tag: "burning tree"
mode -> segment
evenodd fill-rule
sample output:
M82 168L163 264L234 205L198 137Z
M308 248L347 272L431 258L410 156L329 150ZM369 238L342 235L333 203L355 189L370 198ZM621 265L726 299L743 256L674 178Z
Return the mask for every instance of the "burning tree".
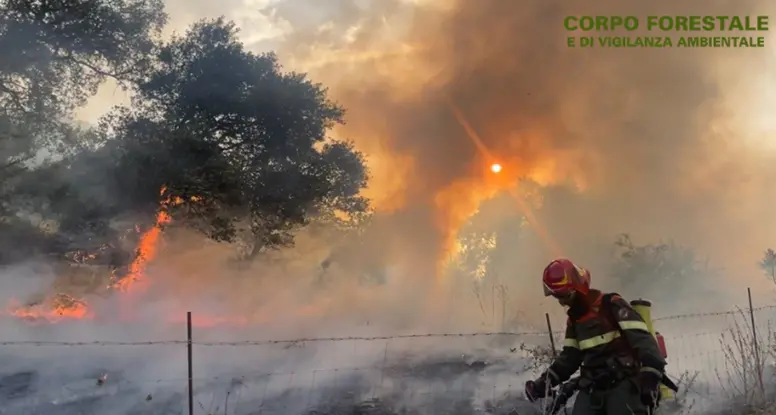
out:
M519 302L513 294L521 292L523 280L515 278L520 266L519 259L515 259L515 251L523 242L521 238L525 236L524 229L526 222L522 211L514 208L514 196L510 194L502 194L484 204L478 212L460 229L456 243L456 251L448 264L448 272L468 290L474 295L484 322L488 321L500 330L505 330L509 324L516 323L522 316L515 306ZM519 190L533 203L537 202L529 183L523 183Z
M236 38L237 31L233 24L220 19L196 23L185 36L175 38L160 49L157 66L137 84L135 106L118 110L105 119L108 150L116 165L114 179L122 205L133 205L139 210L156 207L159 187L166 186L169 196L181 200L170 212L175 221L193 226L218 241L247 240L251 246L250 258L267 248L284 246L292 242L292 231L323 212L337 211L347 215L365 213L368 203L358 194L368 180L362 156L349 142L327 139L327 129L343 120L344 110L328 100L325 89L297 73L282 73L274 54L256 55L246 51Z
M20 0L0 6L0 49L6 58L0 66L0 196L0 226L16 226L21 232L36 236L29 245L35 247L15 256L3 255L0 259L12 262L33 254L48 255L69 263L99 265L130 276L137 276L151 257L163 227L172 224L197 229L216 241L248 243L251 259L265 250L293 244L293 232L318 218L330 221L365 216L369 203L359 195L368 178L363 157L349 141L332 140L326 135L331 127L343 121L344 110L328 99L324 86L309 81L304 74L283 72L274 54L249 53L238 40L236 26L221 19L197 22L187 33L160 44L157 36L165 19L160 2L126 0L116 1L88 0L53 4ZM97 128L75 126L66 121L108 76L135 92L130 106L117 108L102 118ZM53 156L31 164L27 162L42 150ZM59 24L77 18L79 25Z
M17 261L20 257L60 250L65 244L53 240L53 233L39 222L31 224L29 216L47 217L38 208L45 204L55 204L57 195L50 192L49 184L58 181L56 176L47 174L46 161L63 159L92 146L95 136L71 124L73 110L85 102L108 77L125 85L137 71L144 71L150 62L150 53L166 19L161 1L133 0L110 1L88 0L61 2L44 2L29 0L0 2L0 53L3 57L0 67L0 233L14 235L30 243L3 244L1 262Z
M42 2L29 0L0 2L0 52L4 56L0 65L0 236L0 266L35 257L80 266L97 255L90 251L105 244L84 235L90 232L69 233L68 224L79 225L78 221L66 221L91 210L71 209L72 204L59 202L78 200L62 190L63 178L58 175L69 166L71 157L91 151L101 138L88 128L81 128L71 123L74 110L85 102L107 78L126 86L135 74L146 70L152 57L151 52L166 20L161 1L145 0ZM70 308L81 314L78 301L62 301L68 296L56 295L50 299L50 309Z

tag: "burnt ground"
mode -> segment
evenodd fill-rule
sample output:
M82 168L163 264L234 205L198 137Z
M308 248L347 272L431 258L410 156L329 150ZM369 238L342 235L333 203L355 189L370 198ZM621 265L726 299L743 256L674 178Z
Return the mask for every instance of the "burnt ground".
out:
M503 415L541 415L540 406L524 401L521 384L532 374L526 371L534 366L529 359L514 353L495 355L491 351L479 349L467 355L425 351L397 352L391 364L371 369L343 369L323 370L316 374L304 373L285 375L250 372L247 361L239 360L246 369L243 373L231 372L229 376L204 380L195 378L195 414L202 415L459 415L480 414ZM0 415L188 415L185 377L174 382L158 381L142 381L138 372L131 372L137 361L121 361L109 368L99 366L94 357L95 367L86 368L83 360L76 361L77 375L71 365L64 370L56 370L56 366L68 361L68 357L55 358L48 354L45 360L29 360L0 354ZM666 405L660 410L667 415L681 410ZM29 370L5 371L14 366L18 368L30 366ZM154 360L153 367L161 364L163 360ZM229 357L222 354L220 363Z
M374 386L375 379L359 372L345 374L335 382L324 383L315 388L315 402L311 402L312 391L308 388L290 387L275 394L244 394L239 401L224 399L220 405L211 403L227 393L237 396L237 391L260 380L247 378L209 382L196 388L195 413L211 415L399 415L466 415L470 414L525 415L539 414L538 408L522 399L520 388L500 393L494 398L485 399L479 398L489 376L512 374L517 377L511 365L505 362L490 363L483 360L465 361L459 357L431 358L390 367L381 371L380 384L391 385L376 392ZM102 370L96 369L93 376L62 380L59 393L44 395L38 386L44 383L37 371L32 370L3 374L0 378L0 414L30 415L183 415L188 413L186 392L175 388L159 385L150 393L121 380L121 373L112 373L102 382Z

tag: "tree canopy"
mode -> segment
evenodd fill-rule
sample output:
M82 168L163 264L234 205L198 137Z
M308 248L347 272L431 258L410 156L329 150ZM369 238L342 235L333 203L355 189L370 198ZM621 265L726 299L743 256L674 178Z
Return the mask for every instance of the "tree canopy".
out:
M249 243L251 257L268 248L287 246L293 242L293 232L314 219L338 220L367 213L368 201L359 195L369 179L362 154L348 141L329 138L330 128L343 121L344 109L328 98L326 87L309 80L305 74L284 71L273 53L258 54L248 51L238 39L236 25L221 18L197 22L185 33L161 42L159 34L166 20L160 0L73 0L62 2L6 0L0 7L0 52L5 55L0 67L0 195L0 226L36 236L35 249L0 257L0 262L9 262L36 253L60 253L85 238L108 242L118 237L115 222L132 217L133 223L150 223L162 202L175 224L199 230L216 241ZM133 92L131 104L108 111L97 126L78 127L72 121L73 110L84 104L108 76Z
M68 141L69 121L74 109L84 104L108 76L124 82L148 67L154 43L166 20L162 0L86 0L56 1L4 0L0 5L0 52L3 58L0 64L0 152L5 166L13 165L33 155L43 145L55 145L60 153L71 149L73 143Z
M713 267L708 260L700 257L693 249L678 244L672 241L655 243L637 244L629 234L621 234L614 242L614 256L610 272L615 282L623 287L624 294L639 297L662 296L668 292L680 295L686 289L695 295L699 295L711 285L698 283L700 281L706 281L718 275L720 270Z
M776 284L776 252L772 249L769 248L764 251L763 256L761 260L758 264L760 268L767 276L770 279Z

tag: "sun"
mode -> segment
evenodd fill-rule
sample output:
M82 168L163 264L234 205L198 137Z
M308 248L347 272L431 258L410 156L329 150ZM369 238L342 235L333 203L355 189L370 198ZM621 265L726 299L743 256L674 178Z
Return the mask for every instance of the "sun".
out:
M490 166L490 170L494 173L500 173L502 170L502 166L500 165L501 164L495 163Z

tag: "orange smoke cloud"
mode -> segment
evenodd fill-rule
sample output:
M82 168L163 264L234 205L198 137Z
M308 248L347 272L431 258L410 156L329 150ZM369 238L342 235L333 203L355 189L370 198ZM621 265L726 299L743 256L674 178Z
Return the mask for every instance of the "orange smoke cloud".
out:
M368 194L385 197L376 199L377 211L386 206L417 214L395 216L413 223L405 239L429 243L434 234L437 254L444 253L461 224L486 200L503 191L511 190L523 178L547 187L564 188L571 196L546 201L547 209L533 216L546 241L563 238L563 245L547 242L547 253L562 250L570 255L585 252L591 238L608 239L621 232L633 232L651 240L672 237L702 248L712 248L717 239L710 230L731 218L730 210L741 211L738 188L743 184L720 171L710 172L703 160L723 158L738 171L752 168L747 157L731 160L730 143L709 136L708 126L722 98L719 83L737 80L716 78L715 65L745 53L736 50L642 49L568 49L562 23L565 15L625 14L643 16L654 14L747 14L764 4L756 1L727 2L642 2L606 0L578 3L559 0L526 2L442 0L361 2L346 0L327 4L305 0L282 0L270 6L271 16L295 28L279 52L286 63L331 87L331 94L348 110L346 123L336 134L354 139L376 166ZM482 171L495 161L504 166L505 181L493 182ZM301 7L317 10L321 20L293 13ZM435 219L424 223L422 209ZM725 228L744 224L740 220Z
M490 45L482 42L492 38L494 27L488 27L484 12L464 2L430 2L423 5L389 1L373 5L374 10L342 9L330 32L306 31L300 26L284 50L287 60L330 86L332 94L348 110L347 123L337 131L338 135L354 139L359 147L369 155L373 179L366 195L373 198L377 212L401 209L415 211L427 210L434 220L414 230L435 236L435 261L449 253L459 228L475 213L482 202L515 187L520 180L532 180L545 184L587 181L585 171L576 165L583 150L571 148L555 151L558 132L551 119L536 111L529 87L534 81L518 74L524 63L506 54L495 58ZM497 161L504 171L496 178L488 168ZM291 15L283 15L283 1L274 15L291 19ZM508 25L502 21L494 28L502 32ZM414 22L408 28L406 19L411 17ZM347 32L349 39L337 38ZM554 81L548 78L539 87ZM462 36L466 42L454 41Z

